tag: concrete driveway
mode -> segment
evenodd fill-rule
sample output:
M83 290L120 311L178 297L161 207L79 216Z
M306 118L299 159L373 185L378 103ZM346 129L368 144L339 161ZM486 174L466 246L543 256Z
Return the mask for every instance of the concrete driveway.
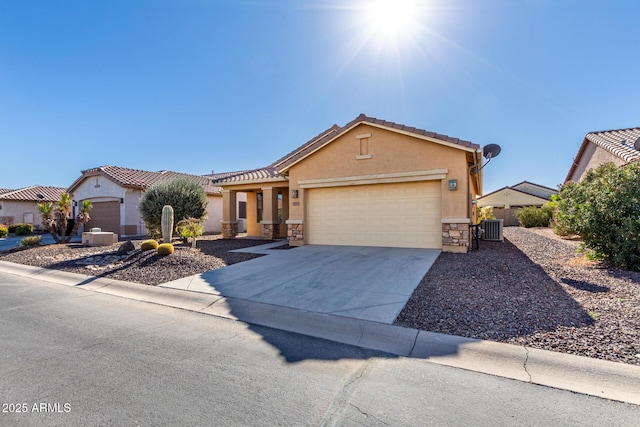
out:
M160 286L207 293L298 309L391 324L405 305L413 291L438 257L440 251L431 249L386 248L342 246L309 245L287 250L273 250L261 246L240 250L246 252L264 253L269 255L220 269L166 283Z

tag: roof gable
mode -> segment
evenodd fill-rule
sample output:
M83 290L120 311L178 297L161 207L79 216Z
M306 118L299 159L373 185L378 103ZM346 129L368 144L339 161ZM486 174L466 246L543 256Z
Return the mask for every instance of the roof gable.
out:
M459 139L413 127L370 117L360 114L358 117L342 127L335 125L308 142L299 147L281 159L271 165L280 173L284 173L292 166L338 138L355 127L364 124L412 136L418 138L464 150L474 152L478 150L480 146L469 141Z
M559 192L552 188L530 182L526 181L523 181L515 185L511 186L511 188L533 195L541 197L550 198L552 194L556 194Z
M590 142L619 158L625 164L640 160L640 152L634 148L634 142L640 138L640 127L624 129L600 131L587 133L570 168L565 180L565 182L569 181L579 164Z
M221 193L221 188L213 186L211 179L207 176L193 175L169 171L164 171L154 172L107 165L82 171L82 175L69 187L69 191L73 191L82 181L89 177L96 176L103 176L117 184L123 187L139 189L145 189L155 184L179 178L186 178L194 181L201 185L207 194L217 194Z
M361 114L352 121L341 127L335 124L268 166L253 170L220 174L211 174L214 184L228 184L279 181L284 181L288 180L286 173L289 168L328 144L336 140L341 136L357 126L364 124L395 132L406 134L418 138L472 152L476 152L480 148L478 144L421 129L370 117Z
M506 200L513 194L517 194L526 197L524 198L531 201L531 202L544 204L549 201L549 199L537 195L522 191L512 187L507 186L499 189L488 194L484 195L478 199L478 203L481 204L485 201L489 199L499 199L503 196Z

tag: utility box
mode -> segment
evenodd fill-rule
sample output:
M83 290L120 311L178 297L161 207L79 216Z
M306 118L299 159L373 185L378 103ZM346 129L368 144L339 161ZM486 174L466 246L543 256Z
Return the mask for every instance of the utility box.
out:
M109 246L114 244L118 242L118 235L111 232L83 232L82 235L82 244L89 246Z
M482 239L486 241L503 241L503 219L499 219L495 220L481 220L481 227L484 231Z

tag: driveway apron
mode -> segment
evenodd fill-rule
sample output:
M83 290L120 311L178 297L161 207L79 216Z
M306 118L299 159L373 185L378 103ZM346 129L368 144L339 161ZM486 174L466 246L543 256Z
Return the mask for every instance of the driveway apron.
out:
M431 249L391 248L344 246L307 245L293 249L260 251L269 255L216 270L166 283L160 286L214 294L309 311L392 324L421 280L438 257L440 251Z

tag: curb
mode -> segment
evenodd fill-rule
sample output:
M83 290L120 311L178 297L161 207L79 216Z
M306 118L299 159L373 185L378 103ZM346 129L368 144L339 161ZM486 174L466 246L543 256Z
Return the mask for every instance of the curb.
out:
M0 271L7 273L140 301L173 307L257 325L264 326L388 353L398 356L423 359L436 364L453 367L628 403L640 405L640 366L608 361L497 342L454 336L327 314L307 311L218 295L147 285L53 270L0 261Z

